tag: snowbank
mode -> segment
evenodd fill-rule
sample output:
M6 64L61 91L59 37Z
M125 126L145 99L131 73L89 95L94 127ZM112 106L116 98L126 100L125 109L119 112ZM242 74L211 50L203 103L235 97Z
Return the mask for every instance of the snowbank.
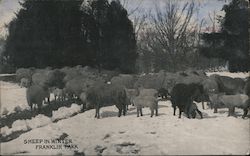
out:
M12 124L12 128L10 128L6 126L1 129L1 133L3 136L7 136L13 133L14 132L21 131L25 131L36 128L41 127L47 125L52 122L50 118L46 116L40 114L36 116L29 120L30 119L24 120L17 120Z
M234 78L243 78L243 79L250 76L250 72L244 72L246 73L242 72L235 73L225 72L207 72L206 74L209 76L215 74L221 75L222 76L226 76Z
M52 112L52 121L60 120L61 119L65 119L70 117L75 114L80 112L82 109L82 105L80 106L76 104L72 104L70 108L64 107L62 107L57 110Z
M95 155L99 154L116 155L120 154L131 155L176 155L183 154L188 155L215 154L219 155L228 154L246 155L249 150L250 141L249 124L249 118L242 119L241 115L237 117L227 117L227 109L220 109L216 114L210 109L201 110L201 103L197 105L204 115L204 119L188 119L183 116L180 120L178 116L173 116L173 110L169 101L165 102L161 101L159 104L159 116L154 118L149 118L150 110L147 108L143 108L144 116L140 117L136 117L136 110L131 105L127 116L117 117L117 109L115 106L105 107L100 110L101 119L94 119L95 110L90 110L67 119L56 122L43 127L32 130L22 135L17 139L1 144L2 154L7 154L20 153L24 151L28 154L37 155L35 154L43 155L72 154L74 150L39 150L34 148L34 145L24 145L22 140L34 138L51 139L60 137L63 133L67 134L67 139L72 139L72 142L78 146L77 151L82 151L87 155ZM236 114L243 114L241 109L236 109ZM18 146L16 148L10 148Z

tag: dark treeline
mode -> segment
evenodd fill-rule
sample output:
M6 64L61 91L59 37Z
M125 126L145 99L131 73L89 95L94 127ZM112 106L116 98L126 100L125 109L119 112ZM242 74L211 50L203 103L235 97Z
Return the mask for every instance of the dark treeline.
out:
M13 20L9 23L9 35L7 39L2 61L3 63L12 65L16 68L23 67L32 67L43 68L47 66L56 67L83 65L89 65L101 69L103 68L113 70L117 68L123 72L133 72L136 58L136 42L132 23L128 18L127 12L117 0L110 3L106 0L91 1L83 2L83 0L64 1L58 0L26 0L20 4L22 7Z
M4 44L4 49L2 55L0 52L0 73L3 66L7 71L12 68L29 67L44 68L48 66L55 68L80 65L84 66L88 65L99 69L118 70L124 73L141 72L156 72L161 70L174 71L184 70L187 68L209 69L220 66L224 66L227 60L229 63L229 70L233 72L250 70L249 34L249 3L245 0L233 0L222 8L225 12L225 17L219 17L213 22L219 22L221 26L220 32L202 33L201 28L203 24L198 21L192 22L196 8L195 3L188 1L186 5L182 6L176 1L167 1L164 8L156 7L155 14L145 13L145 14L138 12L143 18L135 18L133 24L128 17L127 10L120 4L119 0L80 0L24 0L21 4L22 8L16 13L16 17L8 24L9 34Z
M228 5L226 5L222 8L225 12L225 18L219 18L219 22L221 23L221 31L219 32L207 33L203 35L203 39L205 43L201 49L201 53L207 57L215 57L224 59L229 62L229 70L233 72L240 71L250 71L250 66L249 35L249 27L250 23L249 16L250 10L248 7L248 2L244 0L234 0Z

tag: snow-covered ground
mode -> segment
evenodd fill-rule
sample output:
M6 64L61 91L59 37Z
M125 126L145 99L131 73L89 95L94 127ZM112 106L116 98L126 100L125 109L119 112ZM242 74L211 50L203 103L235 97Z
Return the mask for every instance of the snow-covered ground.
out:
M81 152L82 151L88 155L94 155L103 150L102 154L107 155L127 154L152 155L204 154L247 154L250 150L250 144L249 119L244 120L240 117L227 117L227 111L224 109L220 110L218 114L214 114L212 110L208 109L202 111L204 115L204 119L187 119L185 116L180 119L176 116L172 115L173 111L169 102L160 102L159 117L150 118L150 113L148 108L143 108L144 116L137 118L135 109L131 107L127 116L117 117L117 109L113 106L101 109L101 119L94 119L95 110L90 110L70 118L49 124L43 127L34 129L9 142L1 143L2 154L15 154L19 153L36 155L40 155L73 154L74 150ZM41 143L25 144L24 141L30 139L42 139L51 140L59 138L63 135L67 134L65 139L72 139L71 145L77 145L77 148L70 150L64 148L60 149L38 149L40 145L62 145L64 144ZM237 109L236 112L242 115L242 110Z
M21 107L22 110L29 107L28 106L26 99L26 88L19 88L21 87L17 84L10 83L8 82L0 81L0 104L1 114L5 109L9 111L7 112L13 112L14 108L17 106Z
M173 110L169 101L159 103L159 116L150 118L150 112L148 108L143 108L144 116L137 118L135 109L131 106L127 116L117 117L117 109L115 106L107 107L101 109L101 119L94 119L95 110L90 110L72 117L70 117L69 112L79 112L79 108L74 105L69 108L62 108L54 113L51 120L43 116L38 116L25 122L31 130L21 135L12 141L1 143L0 154L49 155L55 155L60 154L67 155L72 155L74 151L83 152L88 155L95 155L101 153L104 155L111 155L124 154L131 155L135 154L144 155L169 155L188 154L192 155L197 154L249 154L250 150L250 118L242 119L241 116L243 112L241 109L236 109L236 114L240 114L237 118L233 117L227 117L228 112L227 109L219 109L218 113L213 113L213 110L208 109L202 110L201 105L197 104L204 115L204 119L187 119L184 115L180 120L177 116L173 116ZM23 110L28 107L25 96L25 88L21 88L17 85L5 82L0 82L1 110L4 107L10 111L19 105ZM219 75L228 75L232 77L238 77L245 78L249 74L235 74L224 72ZM21 127L24 121L18 121L13 123L12 131ZM70 144L56 143L51 143L59 138L68 140ZM41 139L42 142L28 143L26 141L32 139ZM60 148L58 149L43 149L47 147L39 145L46 145L52 148ZM52 122L54 118L63 119L57 122ZM66 145L71 145L71 149Z
M242 79L249 77L250 76L250 72L244 72L246 73L241 72L237 73L223 72L207 72L209 73L205 73L209 76L215 74L217 74L223 76L228 76L234 78L244 78Z

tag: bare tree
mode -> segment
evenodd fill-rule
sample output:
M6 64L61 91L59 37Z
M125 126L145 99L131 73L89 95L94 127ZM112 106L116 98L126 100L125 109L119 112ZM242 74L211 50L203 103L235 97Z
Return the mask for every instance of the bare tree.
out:
M197 31L199 26L192 16L194 16L195 6L194 2L182 4L175 0L170 0L166 1L165 5L162 9L159 5L155 5L155 13L151 15L151 20L155 30L156 35L155 36L155 41L159 43L161 47L162 51L166 53L170 64L174 71L178 69L183 67L180 66L186 66L189 62L190 56L194 51L194 49L197 43L197 39L198 33Z

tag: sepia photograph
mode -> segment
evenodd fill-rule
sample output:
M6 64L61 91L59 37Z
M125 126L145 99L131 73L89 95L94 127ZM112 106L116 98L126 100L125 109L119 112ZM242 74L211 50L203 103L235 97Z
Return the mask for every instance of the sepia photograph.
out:
M6 156L13 155L66 155L79 156L96 155L100 156L123 155L250 155L250 4L249 0L0 0L0 155Z

